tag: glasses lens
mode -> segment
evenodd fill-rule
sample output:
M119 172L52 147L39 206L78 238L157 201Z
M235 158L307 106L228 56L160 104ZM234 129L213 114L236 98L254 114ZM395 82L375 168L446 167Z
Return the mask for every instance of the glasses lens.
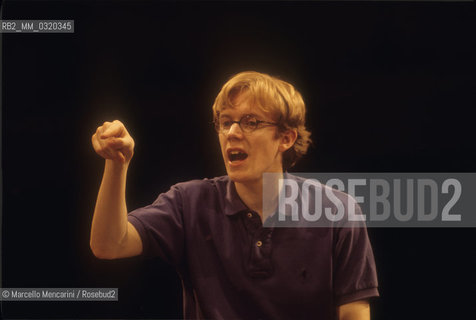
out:
M231 127L233 123L230 119L226 118L219 118L215 124L215 127L218 132L223 131L228 131Z
M257 127L258 123L257 119L251 116L245 116L240 122L241 126L244 131L249 132L254 131Z

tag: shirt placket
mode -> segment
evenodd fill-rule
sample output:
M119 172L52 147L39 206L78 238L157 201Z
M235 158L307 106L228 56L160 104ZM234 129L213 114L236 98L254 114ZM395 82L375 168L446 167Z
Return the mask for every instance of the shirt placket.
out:
M261 219L257 213L253 212L247 212L244 216L244 222L249 238L249 258L245 267L249 276L256 278L265 278L270 276L273 272L273 266L271 258L272 246L272 228L263 228Z

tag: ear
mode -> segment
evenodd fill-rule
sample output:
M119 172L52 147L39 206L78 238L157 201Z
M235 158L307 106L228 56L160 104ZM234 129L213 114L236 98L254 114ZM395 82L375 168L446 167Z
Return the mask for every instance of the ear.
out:
M289 129L280 134L280 141L279 150L280 152L284 152L291 148L294 144L297 138L297 129Z

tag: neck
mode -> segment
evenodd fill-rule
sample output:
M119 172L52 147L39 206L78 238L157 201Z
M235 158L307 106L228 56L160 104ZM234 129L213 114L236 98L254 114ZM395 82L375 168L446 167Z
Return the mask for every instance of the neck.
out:
M278 181L283 177L283 173L281 173L272 175L272 179L266 179L266 197L265 201L267 201L264 206L264 211L263 208L263 180L262 178L252 183L248 182L245 183L235 182L235 187L237 192L241 199L246 205L250 209L258 213L263 221L267 218L268 215L274 212L275 206L273 205L270 206L269 201L273 203L276 201L279 192L278 185Z

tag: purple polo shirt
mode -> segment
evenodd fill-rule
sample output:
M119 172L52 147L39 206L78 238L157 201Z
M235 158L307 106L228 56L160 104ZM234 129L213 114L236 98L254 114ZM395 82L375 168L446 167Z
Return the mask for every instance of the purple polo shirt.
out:
M233 183L227 175L211 179L197 180L176 184L167 192L160 195L153 204L133 211L127 217L140 234L143 244L143 256L148 257L158 257L175 266L182 280L184 299L184 318L191 319L335 319L337 305L378 296L376 268L366 228L263 228L259 215L248 208L240 199ZM287 178L300 178L287 174Z

